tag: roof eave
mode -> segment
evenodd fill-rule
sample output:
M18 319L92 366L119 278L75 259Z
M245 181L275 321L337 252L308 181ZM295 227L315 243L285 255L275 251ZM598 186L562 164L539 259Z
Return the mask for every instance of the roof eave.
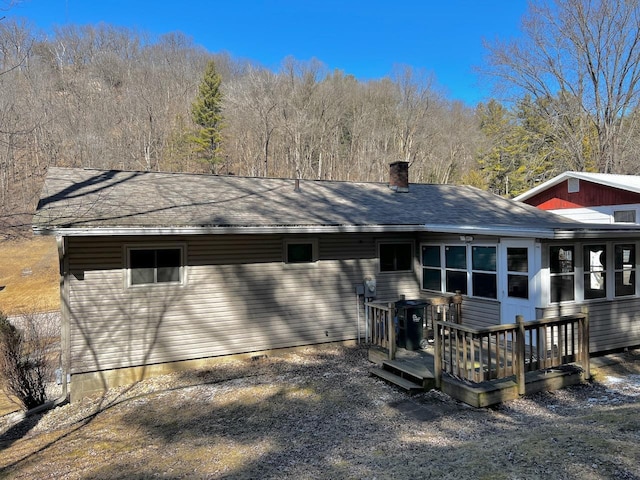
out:
M617 229L597 228L584 228L586 229L577 228L575 229L560 229L556 230L555 235L553 239L559 240L600 239L618 238L623 239L637 239L640 235L640 228Z
M485 226L487 227L468 225L461 225L459 226L436 224L425 225L425 231L436 233L445 233L471 235L486 235L504 237L533 238L549 239L555 237L555 229L551 228L533 228L501 226Z
M150 236L173 235L207 235L230 234L310 234L333 233L403 233L423 230L423 225L301 225L299 226L205 226L197 227L193 226L165 227L64 227L57 226L45 227L34 226L33 231L35 235L76 236Z

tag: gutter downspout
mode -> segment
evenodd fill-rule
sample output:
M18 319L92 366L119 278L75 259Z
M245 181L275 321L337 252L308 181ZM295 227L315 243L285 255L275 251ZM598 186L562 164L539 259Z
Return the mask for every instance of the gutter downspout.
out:
M61 365L62 395L54 401L54 406L56 406L69 401L70 396L69 392L68 381L70 373L70 336L69 319L68 296L68 280L69 262L67 254L68 250L68 237L57 236L56 239L58 250L60 275L59 279L60 289L61 315L61 329L60 333L61 349Z

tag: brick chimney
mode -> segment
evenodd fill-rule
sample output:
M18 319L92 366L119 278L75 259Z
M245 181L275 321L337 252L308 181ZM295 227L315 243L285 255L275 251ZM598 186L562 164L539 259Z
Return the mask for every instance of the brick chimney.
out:
M398 161L390 164L389 188L397 192L409 192L408 171L409 163L405 161Z

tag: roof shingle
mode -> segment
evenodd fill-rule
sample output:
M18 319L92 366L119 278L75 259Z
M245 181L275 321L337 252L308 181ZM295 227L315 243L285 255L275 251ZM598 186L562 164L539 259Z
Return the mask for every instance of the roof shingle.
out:
M385 184L330 181L301 180L296 191L295 180L148 172L107 171L84 169L50 168L34 219L34 229L62 230L72 228L109 228L208 227L341 226L445 225L511 229L562 228L575 223L556 215L467 186L423 184L411 184L408 193L396 193Z

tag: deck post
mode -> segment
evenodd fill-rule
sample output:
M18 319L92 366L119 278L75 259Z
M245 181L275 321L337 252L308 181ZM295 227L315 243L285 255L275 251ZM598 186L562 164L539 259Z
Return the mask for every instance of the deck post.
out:
M434 320L433 325L435 349L434 354L434 366L435 388L439 390L441 389L442 373L442 333L443 327Z
M516 362L517 366L516 375L516 382L518 386L518 394L523 396L526 392L525 367L525 334L524 317L521 315L516 315L516 322L517 326L516 335Z
M388 305L389 310L388 313L388 322L387 320L388 328L388 336L387 334L388 342L388 356L389 360L395 360L396 346L395 321L395 303L391 301Z
M585 380L590 380L590 350L589 327L589 319L588 306L584 305L580 308L583 315L584 313L584 319L580 324L582 327L583 331L581 336L583 340L583 345L580 346L582 353L582 366L584 370L584 374Z

